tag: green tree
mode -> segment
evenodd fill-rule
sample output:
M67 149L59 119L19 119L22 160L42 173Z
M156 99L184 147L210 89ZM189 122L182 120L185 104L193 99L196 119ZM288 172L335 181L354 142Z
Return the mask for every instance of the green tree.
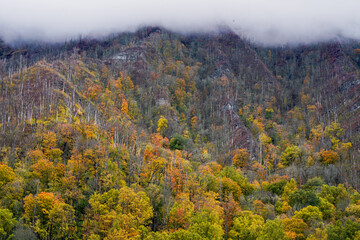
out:
M189 231L195 233L199 234L203 239L209 239L218 240L222 239L224 232L221 226L222 222L222 220L216 210L204 210L200 212L198 212L192 217L191 224L190 228L189 226Z
M9 210L0 208L0 235L2 239L4 239L10 236L11 233L16 222L16 220L17 219L13 218L13 213Z
M57 204L50 210L49 215L49 223L51 226L51 235L56 239L71 239L76 231L75 222L75 211L72 206L62 202L58 204Z
M231 166L227 166L223 168L224 169L220 172L220 176L230 179L234 182L240 187L241 191L241 193L245 195L246 196L250 195L254 190L254 186L251 184L249 182L247 178L243 176L243 175L240 169L236 169L235 167Z
M356 232L360 230L360 223L349 220L347 220L343 223L342 221L338 220L335 225L329 224L327 227L328 240L350 239L354 239Z
M326 220L334 218L336 210L335 206L329 202L325 199L324 198L320 198L319 208L323 215L323 219Z
M256 239L263 235L263 231L265 227L264 219L260 216L256 215L249 211L242 211L239 216L234 219L233 227L231 229L229 233L229 237L233 239L255 240Z
M279 195L277 196L281 196L283 194L285 186L286 186L287 182L286 180L279 180L281 181L277 181L269 184L265 186L265 190L273 193Z
M319 205L320 201L319 197L317 195L314 191L310 190L301 189L295 191L289 195L289 203L291 206L304 207L308 206L309 205L315 206Z
M261 236L257 239L262 240L278 240L285 239L285 233L283 223L282 221L278 219L273 219L275 220L267 220L264 228L262 236Z
M184 150L187 143L187 139L186 139L182 136L178 134L176 134L172 139L171 137L170 144L170 149L172 150L176 150L176 149L180 150Z
M281 162L284 166L288 166L293 163L299 163L301 158L301 152L300 148L294 145L290 145L292 146L287 147L283 153L282 153L280 158Z
M272 108L267 108L265 111L265 118L268 119L272 119L274 111Z
M343 184L339 184L338 186L331 186L331 187L325 184L321 186L321 191L319 195L319 196L325 199L330 203L334 205L336 208L340 208L343 211L347 207L351 200L351 197L349 193Z
M318 207L312 206L308 206L298 211L297 210L294 214L294 218L302 219L306 223L310 226L314 226L317 227L319 222L322 221L323 217L322 213L319 209Z
M179 230L174 232L170 234L168 238L165 239L174 240L205 240L199 234L188 230L180 229Z

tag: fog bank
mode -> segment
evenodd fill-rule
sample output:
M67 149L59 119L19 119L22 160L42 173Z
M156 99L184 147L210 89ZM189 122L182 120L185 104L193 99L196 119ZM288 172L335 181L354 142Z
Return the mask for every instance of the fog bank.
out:
M360 39L360 1L354 0L257 0L226 0L222 1L206 0L191 1L141 0L124 1L114 0L54 0L50 1L40 0L0 0L0 38L9 43L18 40L38 40L56 42L81 36L104 36L108 34L126 31L134 31L144 25L153 25L162 26L170 30L185 32L204 32L216 30L219 25L227 25L237 33L259 43L271 45L309 43L333 39L339 37Z

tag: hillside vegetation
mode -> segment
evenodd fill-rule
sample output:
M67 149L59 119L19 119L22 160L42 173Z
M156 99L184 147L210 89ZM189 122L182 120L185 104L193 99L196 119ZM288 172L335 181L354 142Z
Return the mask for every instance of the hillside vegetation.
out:
M359 149L360 137L360 72L357 45L350 41L322 43L310 46L267 48L253 45L229 31L213 34L191 35L184 36L158 28L145 28L135 33L125 33L102 40L83 39L62 44L31 44L16 48L0 43L0 239L253 239L360 239Z

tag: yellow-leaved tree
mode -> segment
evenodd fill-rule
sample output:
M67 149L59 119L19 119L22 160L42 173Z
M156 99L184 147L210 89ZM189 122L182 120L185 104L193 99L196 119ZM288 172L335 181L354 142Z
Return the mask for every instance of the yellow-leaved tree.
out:
M158 121L158 126L157 131L161 134L163 134L164 130L167 128L168 124L168 120L163 116L162 115Z
M113 189L102 194L96 193L90 197L89 202L91 209L83 225L85 230L85 237L90 238L88 237L103 239L111 236L112 239L129 239L138 236L140 233L140 226L146 227L150 222L150 221L153 216L153 209L151 205L149 197L142 191L136 192L132 189L128 187L124 187L120 189Z

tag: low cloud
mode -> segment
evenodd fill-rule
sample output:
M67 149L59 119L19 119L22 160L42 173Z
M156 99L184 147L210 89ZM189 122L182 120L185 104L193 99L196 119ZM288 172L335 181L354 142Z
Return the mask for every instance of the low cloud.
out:
M129 1L105 0L0 0L0 37L5 41L10 43L19 40L63 41L84 36L104 36L108 34L126 31L134 31L142 26L154 25L161 26L171 30L185 33L214 31L220 26L228 26L240 35L262 44L271 45L309 43L328 40L340 37L360 39L360 1L356 0L239 0L225 0L221 1L207 0L192 1L188 0L177 1L161 0L135 0Z

